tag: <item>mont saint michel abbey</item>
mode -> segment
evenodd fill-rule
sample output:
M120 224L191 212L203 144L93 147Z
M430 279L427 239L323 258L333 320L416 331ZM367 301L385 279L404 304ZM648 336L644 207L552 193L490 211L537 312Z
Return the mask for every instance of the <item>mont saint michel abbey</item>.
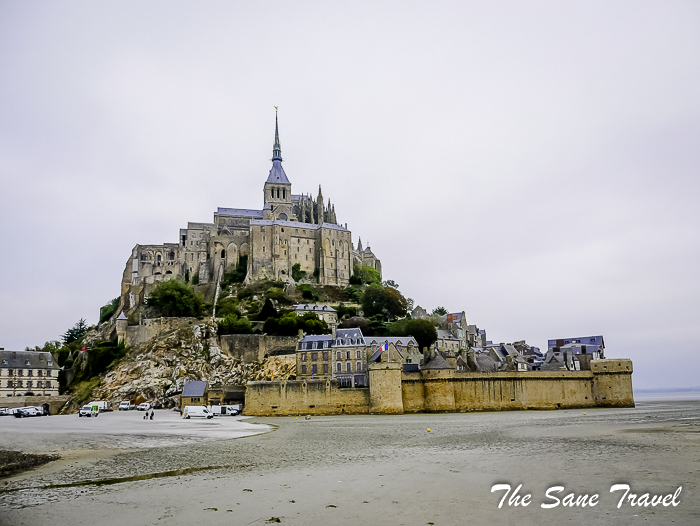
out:
M348 226L338 224L335 208L329 200L325 205L320 185L316 199L307 194L292 194L292 185L283 169L277 117L271 170L263 186L264 205L261 210L233 208L218 208L212 223L188 223L187 228L180 229L179 242L159 245L135 245L125 273L123 285L137 286L150 284L177 276L186 277L198 274L200 285L215 281L228 269L234 268L242 256L247 255L247 281L265 278L291 281L292 266L298 263L310 278L317 271L319 284L326 285L347 286L355 264L367 265L381 272L381 264L369 247L363 249L361 239L355 249ZM129 308L140 301L132 296Z

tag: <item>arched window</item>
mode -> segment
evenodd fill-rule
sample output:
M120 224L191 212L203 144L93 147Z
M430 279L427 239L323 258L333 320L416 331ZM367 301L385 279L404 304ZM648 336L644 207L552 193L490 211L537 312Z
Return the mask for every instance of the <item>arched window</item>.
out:
M224 259L225 259L225 254L226 256L225 250L221 250L221 258Z
M347 362L346 366L346 370L347 372L351 372L352 370L352 366L350 362Z
M169 254L169 258L171 261L175 259L175 255L174 251L171 251Z
M281 197L280 196L280 190L278 187L277 192L277 198Z
M286 199L286 189L282 189L282 195L283 199Z
M161 260L161 254L158 254L157 257L157 263L160 264Z
M274 198L274 188L272 188L271 191L271 198Z
M341 363L337 363L337 372L342 372L342 365Z

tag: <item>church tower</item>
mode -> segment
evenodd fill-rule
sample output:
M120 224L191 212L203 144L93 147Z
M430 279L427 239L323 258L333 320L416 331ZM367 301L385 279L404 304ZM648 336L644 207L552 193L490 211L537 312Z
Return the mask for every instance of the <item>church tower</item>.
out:
M280 145L278 127L277 111L276 110L275 141L273 147L272 167L264 187L264 205L263 214L266 219L275 219L292 221L296 219L292 211L292 203L291 184L286 175L282 165L281 149Z

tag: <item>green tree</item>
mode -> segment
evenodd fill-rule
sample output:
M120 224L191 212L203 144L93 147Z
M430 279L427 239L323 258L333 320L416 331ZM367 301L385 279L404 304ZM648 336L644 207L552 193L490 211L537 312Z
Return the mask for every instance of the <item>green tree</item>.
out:
M86 323L84 319L81 318L72 328L66 331L61 337L61 339L65 345L81 340L86 333L88 332L89 328Z
M433 314L441 316L448 314L448 311L443 306L439 306L433 310L432 313Z
M361 299L362 308L366 316L372 316L380 314L388 316L393 318L405 316L407 306L406 299L401 295L399 291L391 287L383 287L376 283L368 286L363 293Z
M399 285L394 281L392 280L388 280L383 282L383 286L387 287L391 287L398 290L399 289Z
M306 276L306 272L301 270L300 264L299 263L292 265L292 276L295 282L297 282L304 278Z
M119 307L120 302L120 298L118 297L112 300L104 306L100 308L100 312L99 323L103 323L112 317Z
M168 317L195 317L201 315L204 306L202 300L197 296L192 288L188 284L172 279L171 280L159 282L151 293L147 301L147 306L154 308L161 316Z
M278 312L273 305L271 299L267 298L260 312L255 318L259 321L265 321L270 317L274 318L278 318Z
M421 349L431 346L437 339L437 331L430 321L423 319L416 319L414 320L410 320L405 326L405 335L414 337Z

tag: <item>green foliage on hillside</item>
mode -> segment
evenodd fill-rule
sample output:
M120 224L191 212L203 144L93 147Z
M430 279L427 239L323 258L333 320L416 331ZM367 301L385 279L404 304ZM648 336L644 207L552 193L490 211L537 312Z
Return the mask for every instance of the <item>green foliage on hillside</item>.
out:
M224 317L228 315L234 315L239 317L241 316L241 312L238 306L238 300L234 297L226 297L224 298L220 298L217 304L217 308L216 313L218 317Z
M99 323L102 323L110 319L115 313L118 310L120 302L120 298L116 297L104 306L100 308Z
M263 332L270 335L287 336L297 336L299 329L308 334L328 334L330 331L326 322L318 319L314 313L309 312L300 317L293 313L287 313L278 318L271 317L266 320L263 328Z
M297 282L306 277L306 272L301 270L301 267L299 263L292 265L292 278L293 278L295 282Z
M247 275L248 255L241 255L235 268L225 272L220 284L223 289L235 283L243 283Z
M361 265L355 265L353 269L353 274L349 280L351 285L376 284L381 285L382 282L380 273L372 267Z
M249 334L253 332L253 326L247 317L239 317L233 314L229 314L217 324L217 331L219 335L234 334Z
M147 306L154 309L160 316L169 317L197 317L203 314L204 305L202 300L194 291L190 285L174 279L171 280L158 283L147 300Z
M104 341L97 344L85 352L81 360L75 362L75 377L73 381L78 382L84 381L101 374L112 368L126 353L126 349L123 343L119 343Z

